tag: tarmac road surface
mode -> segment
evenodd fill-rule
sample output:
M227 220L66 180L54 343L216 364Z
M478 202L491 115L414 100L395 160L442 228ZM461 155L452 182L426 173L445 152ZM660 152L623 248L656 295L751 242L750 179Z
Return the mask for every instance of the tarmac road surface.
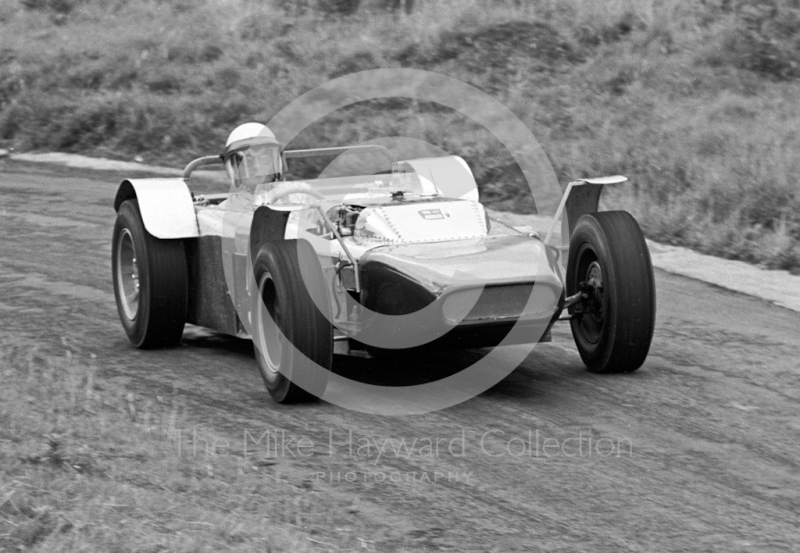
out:
M257 438L268 430L289 440L275 461L289 480L311 480L322 495L357 497L360 506L355 525L371 530L376 550L617 551L799 551L800 531L800 314L755 299L657 270L658 321L650 356L642 369L630 375L600 376L585 371L566 326L555 329L553 344L539 346L512 375L481 396L447 410L421 416L393 418L364 415L323 403L289 408L272 403L262 386L249 343L189 327L180 348L145 353L131 348L118 321L110 277L110 238L115 215L111 204L120 178L112 174L3 161L0 167L0 347L23 354L33 340L43 350L63 355L65 343L79 353L94 353L103 378L121 380L138 393L179 397L185 403L192 429L226 435L247 445L245 431ZM338 370L431 371L451 369L477 358L478 352L444 353L411 362L397 361L355 365L340 361ZM357 450L365 442L398 446L404 438L407 449ZM301 437L314 444L308 456L291 455Z

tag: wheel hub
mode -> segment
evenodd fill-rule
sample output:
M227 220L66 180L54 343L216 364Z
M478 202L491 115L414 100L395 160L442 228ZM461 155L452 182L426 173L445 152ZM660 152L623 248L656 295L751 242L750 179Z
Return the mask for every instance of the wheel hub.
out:
M603 280L602 269L597 261L593 261L589 266L587 273L587 278L586 285L596 294L602 294Z
M599 339L603 326L603 298L604 294L603 285L603 274L601 265L595 260L588 265L585 274L585 280L578 284L578 288L582 294L583 300L573 314L577 317L587 340L592 343L596 343Z
M280 332L277 325L280 315L278 311L274 282L269 274L264 274L259 285L259 295L261 300L258 304L256 315L258 319L257 323L257 336L259 353L263 359L269 379L277 377L280 370L280 362L282 351L282 345L280 337Z
M117 279L119 287L122 293L120 298L125 315L129 320L134 320L138 312L140 287L139 276L135 245L129 230L126 228L120 233L117 251Z

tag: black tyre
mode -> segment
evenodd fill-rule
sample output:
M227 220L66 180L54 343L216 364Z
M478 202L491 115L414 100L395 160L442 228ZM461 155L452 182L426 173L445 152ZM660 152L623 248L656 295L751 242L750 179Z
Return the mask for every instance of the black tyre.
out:
M186 322L188 298L188 281L186 256L183 242L179 240L162 240L154 237L144 227L137 199L132 199L124 202L120 207L112 238L112 274L117 307L122 324L129 339L134 346L145 349L169 346L179 342Z
M589 296L585 301L570 308L572 333L582 359L590 371L601 373L624 373L634 371L642 365L649 351L655 323L656 302L654 276L649 252L639 225L629 213L621 211L589 213L580 218L571 237L566 282L568 296L583 290Z
M264 243L259 250L253 265L258 294L254 295L253 316L253 338L259 370L269 393L278 403L296 403L316 399L324 394L333 358L333 327L330 321L326 283L317 255L309 243L302 239Z

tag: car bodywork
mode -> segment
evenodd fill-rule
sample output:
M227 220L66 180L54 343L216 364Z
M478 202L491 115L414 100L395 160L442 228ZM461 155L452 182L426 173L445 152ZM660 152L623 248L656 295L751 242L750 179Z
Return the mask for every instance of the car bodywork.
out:
M334 349L339 354L370 355L390 349L412 349L418 347L475 347L549 340L549 329L571 299L565 297L562 265L565 245L550 243L565 212L571 225L583 214L595 212L603 184L621 182L625 178L588 179L569 183L547 238L526 229L517 229L491 221L478 198L476 181L464 160L456 156L396 161L387 150L389 170L383 173L297 181L266 182L254 187L234 187L226 194L196 195L191 192L191 173L199 166L223 162L222 156L203 157L188 164L182 179L125 179L118 189L114 204L117 211L125 200L137 198L145 229L157 239L182 241L187 255L189 285L187 322L235 336L248 337L253 313L252 260L263 242L301 238L309 241L317 252L328 284L328 298L335 328ZM283 151L284 164L293 157L361 153L363 147ZM390 346L383 338L393 336Z

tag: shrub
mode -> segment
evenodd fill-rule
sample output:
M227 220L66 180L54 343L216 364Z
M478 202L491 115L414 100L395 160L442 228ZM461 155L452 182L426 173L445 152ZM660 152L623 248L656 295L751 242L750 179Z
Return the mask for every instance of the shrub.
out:
M339 61L334 69L328 76L332 79L344 75L361 71L381 67L372 52L366 51L361 51L353 54Z
M23 7L29 10L36 11L42 11L51 12L57 14L68 14L80 4L83 0L20 0Z
M357 12L360 5L360 0L318 0L318 9L326 13L338 15L345 15L343 16L351 15Z
M706 56L711 65L730 64L778 80L786 80L800 77L800 4L792 0L741 0L734 10L734 25L723 32L721 40L716 49Z

